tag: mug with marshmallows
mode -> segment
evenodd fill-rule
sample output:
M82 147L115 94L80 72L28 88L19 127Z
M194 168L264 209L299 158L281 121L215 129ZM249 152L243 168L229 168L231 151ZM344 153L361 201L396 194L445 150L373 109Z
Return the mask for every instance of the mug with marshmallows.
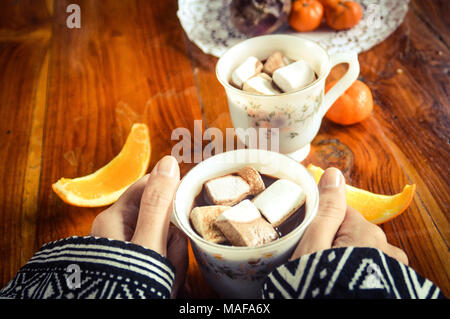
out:
M304 232L317 213L319 198L318 188L314 180L305 167L291 158L277 152L257 149L240 149L215 155L199 163L183 177L175 194L171 221L189 237L196 260L203 275L210 285L223 298L260 298L263 284L269 273L276 267L288 261Z
M301 161L309 154L311 142L318 132L323 117L337 98L347 90L359 75L359 65L356 53L339 53L331 55L316 42L292 35L275 34L256 37L241 42L231 48L220 57L216 67L216 76L225 89L233 125L239 139L250 148L262 148L275 150ZM348 63L349 67L345 75L325 94L325 81L332 67L341 63ZM249 145L249 128L258 131L265 130L263 134L258 134L257 144ZM265 135L266 141L260 138Z

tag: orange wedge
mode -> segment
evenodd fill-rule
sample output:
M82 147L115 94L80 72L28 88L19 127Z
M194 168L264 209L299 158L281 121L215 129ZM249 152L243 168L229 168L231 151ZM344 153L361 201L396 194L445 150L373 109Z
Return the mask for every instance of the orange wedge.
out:
M347 204L358 211L369 221L376 224L381 224L390 220L404 212L409 205L415 193L416 184L406 185L401 193L392 196L376 194L346 184L346 190ZM319 167L309 164L307 168L308 170L318 184L324 170Z
M114 203L123 193L127 188L145 174L149 165L151 152L151 148L148 127L144 124L134 124L120 153L106 165L89 175L72 179L66 178L62 178L52 185L54 192L66 203L81 207L96 207L108 205Z

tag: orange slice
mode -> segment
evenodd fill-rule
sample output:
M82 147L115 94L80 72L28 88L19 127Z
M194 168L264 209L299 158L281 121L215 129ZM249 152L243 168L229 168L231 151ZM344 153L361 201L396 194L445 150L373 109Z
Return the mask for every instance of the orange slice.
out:
M346 184L346 190L347 204L358 211L369 221L376 224L381 224L390 220L404 212L409 205L415 193L416 185L412 184L413 185L406 185L401 193L389 196L372 193ZM319 167L309 164L307 168L308 170L318 184L324 170Z
M52 185L54 192L66 203L81 207L96 207L108 205L114 203L123 193L127 188L145 174L149 165L151 152L151 148L148 127L144 124L134 124L120 153L106 165L89 175L72 179L66 178L62 178Z

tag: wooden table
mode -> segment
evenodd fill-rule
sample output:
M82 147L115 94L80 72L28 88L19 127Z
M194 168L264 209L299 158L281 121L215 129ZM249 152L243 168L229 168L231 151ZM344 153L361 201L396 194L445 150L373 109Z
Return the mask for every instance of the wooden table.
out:
M203 129L216 127L222 130L232 127L224 91L216 79L214 70L217 59L204 53L188 40L176 16L177 4L175 0L163 1L91 1L2 0L0 6L0 166L0 286L4 286L43 243L72 235L87 235L93 219L102 209L77 208L65 204L51 191L51 184L61 177L75 177L88 174L111 160L120 150L133 122L143 122L149 125L153 151L150 168L164 155L169 154L175 142L170 139L172 130L183 126L193 132L195 120L202 120ZM387 40L359 56L362 80L372 88L376 105L371 117L356 126L344 127L324 121L318 135L314 140L311 154L304 162L326 167L332 165L342 168L350 184L378 193L389 194L398 193L406 183L417 183L417 194L405 213L382 226L390 242L404 249L413 268L440 286L446 295L450 296L449 220L450 200L449 190L450 132L448 95L450 91L449 72L449 1L415 1L411 2L405 21ZM191 297L205 298L215 296L203 280L191 255L188 277ZM82 12L81 29L68 29L66 25L66 7L71 3L79 3ZM193 164L181 164L183 175L191 168Z

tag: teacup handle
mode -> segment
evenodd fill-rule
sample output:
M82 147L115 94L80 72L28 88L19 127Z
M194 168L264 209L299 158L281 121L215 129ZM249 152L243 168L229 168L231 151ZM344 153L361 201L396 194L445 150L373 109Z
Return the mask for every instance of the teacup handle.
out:
M325 94L324 101L321 108L321 117L323 117L332 105L354 82L358 77L360 70L357 53L354 52L344 53L338 53L331 56L331 65L330 69L336 65L342 63L348 63L349 67L347 71L343 77Z

